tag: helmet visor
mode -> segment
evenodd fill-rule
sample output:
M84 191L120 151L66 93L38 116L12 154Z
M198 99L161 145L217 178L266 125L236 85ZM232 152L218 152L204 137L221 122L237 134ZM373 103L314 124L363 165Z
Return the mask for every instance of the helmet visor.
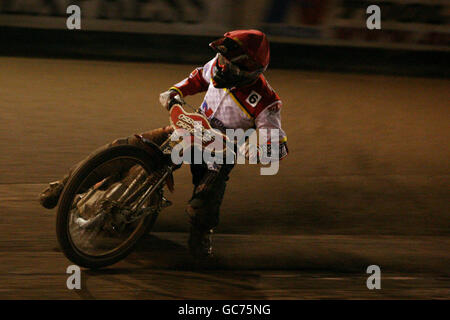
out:
M236 57L233 62L222 54L218 52L218 64L221 69L225 71L230 73L235 78L245 82L247 81L254 80L264 71L262 67L254 71L247 71L245 67L242 67L239 63L240 60L236 60Z

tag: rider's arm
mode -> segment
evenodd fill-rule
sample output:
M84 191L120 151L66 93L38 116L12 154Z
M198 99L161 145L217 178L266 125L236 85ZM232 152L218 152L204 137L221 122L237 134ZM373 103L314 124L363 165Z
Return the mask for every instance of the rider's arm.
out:
M212 64L215 58L214 58L202 67L197 68L193 70L189 76L180 82L169 88L176 91L183 97L196 94L207 90L208 89L211 77L211 70Z
M255 120L255 124L257 129L268 129L267 131L265 130L259 132L267 132L267 145L259 145L260 150L259 155L264 162L266 156L271 157L271 148L276 145L271 139L271 129L278 129L277 139L278 145L278 159L280 160L286 157L288 153L287 140L287 135L281 127L281 114L280 114L282 102L279 100L266 108L257 116Z

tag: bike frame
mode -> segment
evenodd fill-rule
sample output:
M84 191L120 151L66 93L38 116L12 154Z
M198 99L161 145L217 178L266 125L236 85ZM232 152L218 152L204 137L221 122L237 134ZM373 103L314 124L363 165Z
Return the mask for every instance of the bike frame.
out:
M193 137L194 131L199 129L195 124L201 124L201 130L213 130L217 135L222 137L224 144L223 143L224 148L218 152L225 152L228 140L228 138L224 134L217 130L212 128L207 118L196 111L195 113L187 113L180 104L174 104L169 110L171 126L176 130L181 129L187 130ZM165 181L172 192L173 190L173 182L172 173L176 166L170 162L159 171L159 177L156 183L150 183L145 192L140 197L136 204L132 207L132 211L139 209L153 194L157 190L163 188ZM181 142L173 139L174 132L169 137L159 148L164 155L170 155L174 147ZM137 183L139 179L139 175L133 181L124 193L122 197L125 198ZM208 149L213 141L208 141L202 140L201 148ZM144 144L148 146L148 142L141 136L137 136ZM130 202L127 200L134 196L137 191L130 195L125 203ZM148 183L146 180L144 186Z

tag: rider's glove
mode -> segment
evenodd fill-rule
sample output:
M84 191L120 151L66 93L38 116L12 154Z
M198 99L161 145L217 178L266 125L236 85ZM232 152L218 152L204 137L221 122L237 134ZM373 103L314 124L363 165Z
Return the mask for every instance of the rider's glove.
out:
M162 106L169 110L173 103L178 101L181 100L180 94L175 90L171 89L169 90L164 92L160 94L159 99Z

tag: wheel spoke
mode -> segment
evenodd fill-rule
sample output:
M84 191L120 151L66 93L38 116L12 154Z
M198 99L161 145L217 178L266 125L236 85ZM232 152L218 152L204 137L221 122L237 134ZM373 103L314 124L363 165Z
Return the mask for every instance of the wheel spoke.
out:
M157 189L162 189L161 175L156 172L147 172L145 168L135 160L122 158L112 160L96 169L91 174L94 178L87 177L79 190L87 190L83 193L78 193L74 198L69 219L69 231L72 242L77 249L85 254L93 256L102 256L118 250L126 244L131 239L138 228L142 228L143 221L150 215L157 215L160 208L162 194Z

